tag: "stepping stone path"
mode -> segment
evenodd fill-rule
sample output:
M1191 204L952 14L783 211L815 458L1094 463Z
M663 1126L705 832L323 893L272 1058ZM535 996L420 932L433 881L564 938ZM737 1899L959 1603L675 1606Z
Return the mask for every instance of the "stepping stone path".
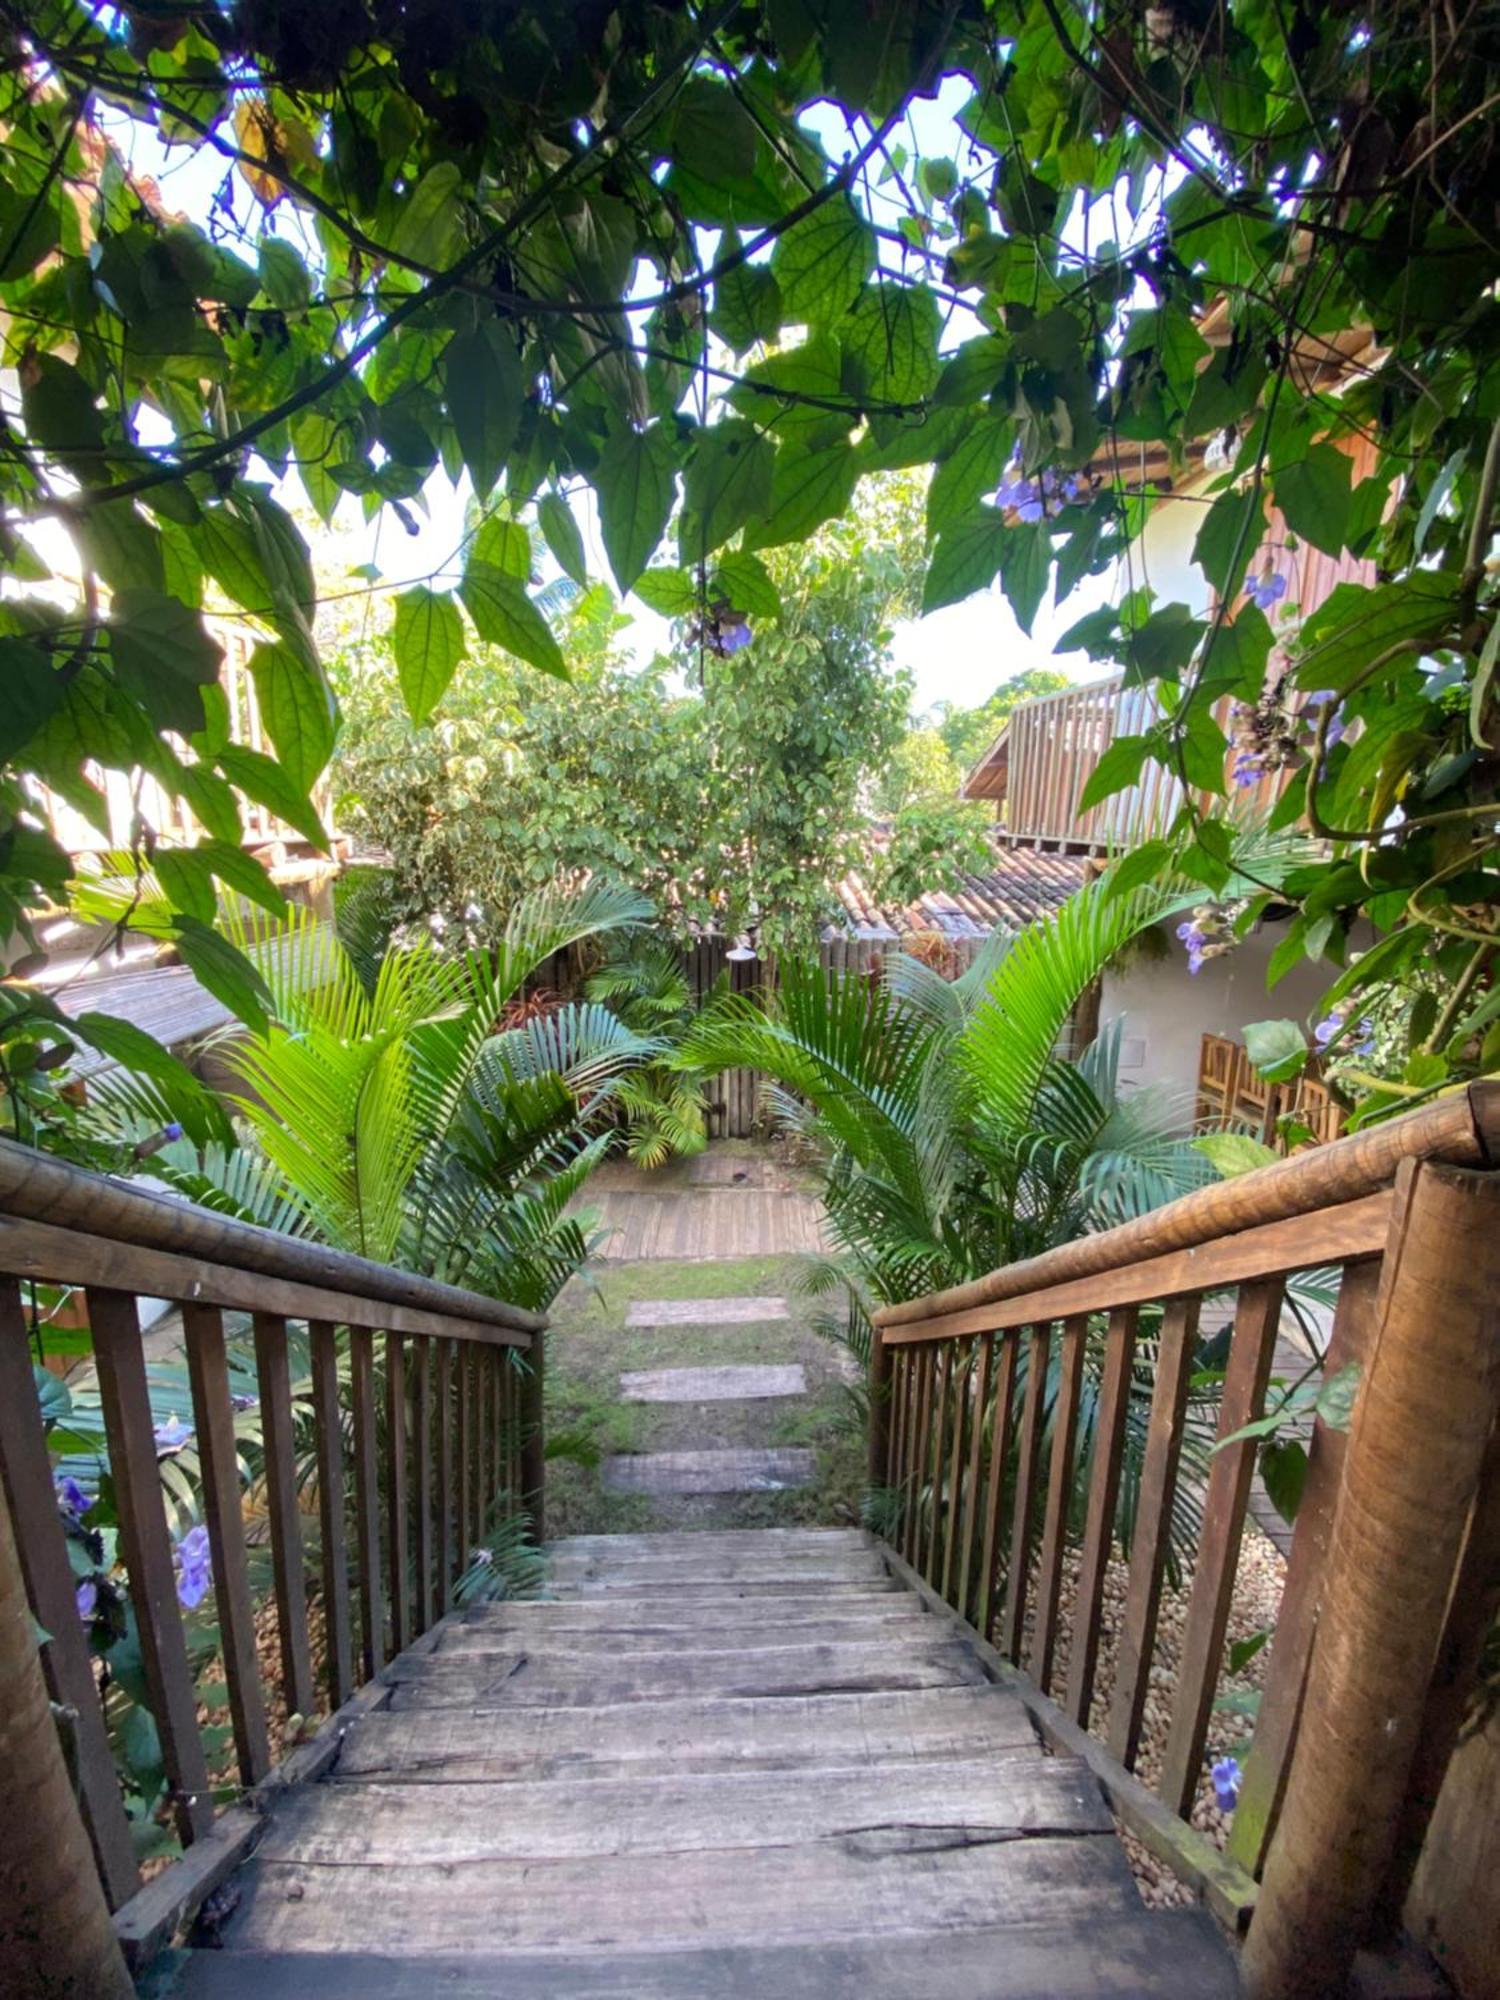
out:
M805 1371L800 1364L780 1365L732 1365L696 1368L672 1368L621 1373L620 1380L621 1399L627 1402L676 1403L777 1398L804 1395L807 1390Z
M812 1451L801 1447L741 1447L709 1449L682 1449L617 1455L605 1461L602 1484L610 1491L658 1496L726 1496L783 1491L811 1483L816 1468ZM807 1394L806 1372L800 1364L669 1367L621 1373L619 1395L625 1403L684 1405L800 1398ZM791 1318L786 1297L768 1295L689 1300L644 1300L631 1303L626 1326L640 1328L737 1326Z
M778 1491L810 1483L814 1473L813 1453L808 1448L778 1448L661 1452L621 1455L606 1460L602 1481L608 1490L656 1495L721 1494Z
M631 1328L652 1328L676 1325L696 1327L752 1323L786 1319L790 1316L787 1299L782 1296L768 1295L763 1297L747 1296L692 1300L644 1300L632 1302L628 1310L626 1325Z

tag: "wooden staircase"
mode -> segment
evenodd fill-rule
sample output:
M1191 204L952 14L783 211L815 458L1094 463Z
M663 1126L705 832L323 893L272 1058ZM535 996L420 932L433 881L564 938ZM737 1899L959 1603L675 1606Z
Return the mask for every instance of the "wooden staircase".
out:
M552 1545L552 1600L485 1606L444 1620L431 1646L402 1653L385 1671L382 1702L353 1722L329 1775L277 1801L253 1856L217 1895L213 1934L183 1960L176 1991L189 2000L411 2000L434 1993L455 2000L743 2000L775 1993L782 2000L1065 2000L1107 1995L1209 2000L1238 1991L1233 1956L1204 1911L1148 1912L1141 1903L1100 1789L1081 1762L1045 1754L1018 1698L990 1683L975 1652L893 1576L873 1539L857 1531L769 1530L581 1538Z

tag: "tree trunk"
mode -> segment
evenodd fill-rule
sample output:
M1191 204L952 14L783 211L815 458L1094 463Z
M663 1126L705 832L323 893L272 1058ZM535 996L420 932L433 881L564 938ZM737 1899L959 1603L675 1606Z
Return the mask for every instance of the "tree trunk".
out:
M51 2000L129 2000L134 1990L115 1938L85 1829L74 1796L40 1665L35 1627L23 1584L4 1487L0 1483L0 1824L6 1831L0 1846L0 1992Z

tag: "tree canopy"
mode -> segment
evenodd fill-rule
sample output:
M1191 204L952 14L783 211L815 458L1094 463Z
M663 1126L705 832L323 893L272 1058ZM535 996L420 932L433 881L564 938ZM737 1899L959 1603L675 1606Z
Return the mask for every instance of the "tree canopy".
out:
M927 610L998 582L1022 626L1124 554L1148 504L1139 466L1170 476L1211 446L1222 467L1195 544L1217 606L1206 619L1133 588L1071 636L1158 693L1159 719L1105 760L1096 793L1162 761L1194 794L1160 849L1214 891L1229 879L1225 696L1240 701L1241 770L1295 763L1298 798L1331 849L1284 887L1300 910L1277 969L1304 952L1340 962L1360 913L1380 940L1333 983L1333 1001L1436 955L1450 1000L1421 1027L1406 1090L1432 1089L1493 1018L1497 622L1487 561L1499 463L1492 17L1478 9L1453 22L1410 0L1368 7L1205 0L1135 10L1098 0L736 0L697 7L252 4L102 12L67 0L0 6L10 60L0 148L0 306L16 381L0 463L6 565L27 591L6 601L3 878L9 921L68 876L19 784L28 771L87 807L87 759L152 770L214 836L171 868L184 950L195 950L246 794L315 835L307 791L333 746L337 712L310 636L311 568L271 481L292 468L325 519L343 494L410 520L435 469L468 476L487 514L454 576L414 582L397 603L397 661L418 708L437 699L476 637L547 673L565 666L505 527L531 511L563 571L585 568L575 508L588 488L617 586L692 590L716 640L754 610L751 556L804 540L876 470L929 465ZM232 743L198 602L207 577L251 620L272 757ZM1272 626L1279 549L1261 547L1271 499L1292 538L1372 564L1296 629ZM225 171L207 226L178 217L132 163L143 132L164 157L209 157ZM85 571L78 591L42 588L26 527L46 517L74 533ZM958 96L957 139L924 103L940 85ZM1352 480L1349 439L1365 440L1371 470Z

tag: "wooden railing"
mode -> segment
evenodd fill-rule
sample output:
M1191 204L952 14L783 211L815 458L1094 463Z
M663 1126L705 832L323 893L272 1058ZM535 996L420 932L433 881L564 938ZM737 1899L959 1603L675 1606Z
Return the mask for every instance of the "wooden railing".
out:
M1201 1128L1241 1131L1269 1145L1277 1145L1281 1118L1292 1118L1312 1132L1312 1143L1324 1144L1343 1135L1344 1112L1325 1083L1316 1075L1304 1074L1286 1083L1270 1084L1255 1071L1244 1045L1228 1037L1206 1033L1202 1038L1196 1096L1196 1117Z
M216 1821L159 1469L138 1300L171 1300L180 1308L227 1701L239 1780L248 1791L266 1782L273 1758L247 1563L244 1505L223 1313L251 1313L277 1632L279 1689L289 1716L341 1711L383 1666L442 1617L500 1494L528 1507L535 1537L542 1535L542 1318L492 1299L256 1227L0 1142L0 1476L31 1612L48 1638L40 1653L51 1698L70 1719L77 1804L119 1938L137 1961L169 1937L176 1918L214 1885L260 1824L248 1806ZM84 1288L124 1573L184 1861L142 1889L75 1585L32 1362L27 1281ZM289 1322L307 1326L320 1568L323 1698L314 1678L288 1346Z
M1124 1823L1236 1924L1250 1923L1243 1964L1251 1993L1269 2000L1341 1993L1353 1953L1382 1919L1398 1918L1469 1693L1500 1580L1500 1154L1500 1085L1483 1083L1395 1121L1188 1196L1148 1216L950 1290L878 1312L871 1387L870 1477L893 1511L892 1548L923 1589L971 1625L1056 1744L1089 1759ZM1331 1265L1342 1277L1324 1365L1329 1377L1354 1363L1360 1386L1348 1434L1318 1418L1253 1738L1225 1854L1186 1821L1208 1788L1206 1753L1259 1441L1234 1435L1262 1414L1288 1279ZM1236 1298L1166 1738L1153 1790L1134 1775L1154 1657L1201 1306L1229 1290ZM1131 1393L1151 1397L1110 1703L1094 1698ZM1080 1544L1070 1553L1070 1507L1079 1412L1093 1363L1093 1456ZM1068 1561L1072 1562L1066 1674L1056 1673ZM1160 1305L1160 1327L1145 1355L1140 1315Z

